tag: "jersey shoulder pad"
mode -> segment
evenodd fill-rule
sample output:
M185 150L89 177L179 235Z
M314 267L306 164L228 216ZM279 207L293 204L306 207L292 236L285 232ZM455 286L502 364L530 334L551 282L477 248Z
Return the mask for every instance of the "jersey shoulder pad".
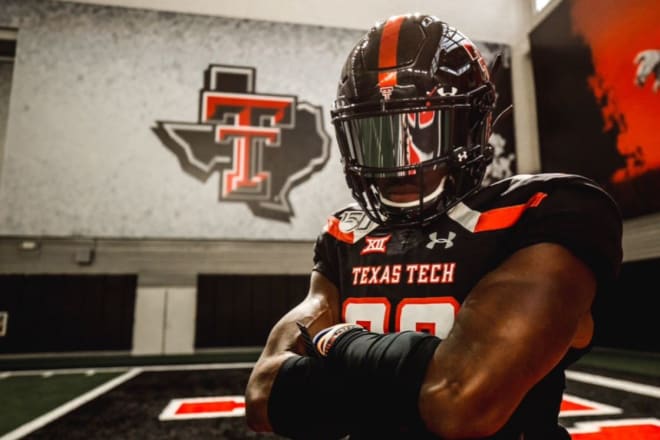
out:
M558 173L539 173L541 174L518 175L496 182L484 188L464 203L460 203L448 212L449 217L471 232L484 232L509 228L518 223L524 213L531 210L541 215L552 215L570 210L575 213L587 209L603 212L610 210L618 211L616 204L609 194L596 183L588 178L579 175Z
M521 174L513 176L495 183L491 186L498 186L501 196L506 196L509 194L517 192L540 191L554 189L559 187L574 186L590 187L605 194L607 194L596 182L584 176L574 174L560 173L540 173L536 174Z
M558 173L539 173L537 174L520 174L496 182L482 189L472 200L476 206L504 206L515 203L527 203L532 198L553 193L558 190L573 189L586 194L592 194L592 197L605 197L610 203L615 204L610 194L605 191L598 183L586 177L574 174Z
M327 234L339 241L350 244L356 243L379 226L377 223L373 222L357 203L348 205L348 206L330 215L323 229L323 234Z

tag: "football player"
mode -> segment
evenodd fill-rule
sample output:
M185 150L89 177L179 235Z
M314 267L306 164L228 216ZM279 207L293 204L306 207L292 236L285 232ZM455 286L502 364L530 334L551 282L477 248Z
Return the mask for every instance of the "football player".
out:
M482 187L481 183L493 149L489 145L496 95L488 67L474 43L453 27L430 15L412 14L391 17L372 28L355 46L343 67L332 115L347 183L357 203L331 215L316 243L308 296L275 324L249 379L246 394L248 424L254 431L271 431L290 438L418 438L569 439L568 433L557 422L565 381L564 370L590 348L594 328L591 307L595 297L617 276L622 257L620 212L611 198L594 182L578 175L556 174L518 175Z

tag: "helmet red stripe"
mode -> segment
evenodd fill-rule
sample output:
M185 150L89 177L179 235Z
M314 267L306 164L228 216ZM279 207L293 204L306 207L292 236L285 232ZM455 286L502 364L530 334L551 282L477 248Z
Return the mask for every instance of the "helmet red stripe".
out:
M383 30L379 48L379 69L393 68L398 65L397 58L397 53L400 30L405 16L394 16L387 20ZM379 87L395 86L397 83L397 75L396 70L379 72Z

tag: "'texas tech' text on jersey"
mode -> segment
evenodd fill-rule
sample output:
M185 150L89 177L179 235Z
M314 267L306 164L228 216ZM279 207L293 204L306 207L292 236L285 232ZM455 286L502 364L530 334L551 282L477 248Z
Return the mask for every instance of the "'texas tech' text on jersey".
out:
M409 304L455 303L457 309L478 280L518 249L538 242L554 242L565 246L588 264L596 275L600 283L607 282L619 264L622 249L613 247L618 241L614 239L620 232L618 225L618 210L608 195L591 181L578 176L560 174L517 175L496 183L460 203L435 222L421 228L387 229L372 222L355 204L332 215L317 242L315 250L315 269L335 283L341 295L343 319L351 322L351 310L362 309L362 314L354 315L372 331L395 331L402 328L396 317ZM390 312L385 316L377 316L379 312ZM368 317L378 317L375 323Z

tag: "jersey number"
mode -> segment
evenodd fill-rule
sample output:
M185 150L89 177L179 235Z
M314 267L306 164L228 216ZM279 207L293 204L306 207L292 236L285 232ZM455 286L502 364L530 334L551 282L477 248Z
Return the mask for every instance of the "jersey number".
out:
M400 301L396 307L394 319L395 332L407 330L423 331L441 338L445 338L453 326L456 314L461 306L453 297L426 297L424 298L406 298ZM370 297L368 298L349 298L344 301L342 313L343 321L358 324L373 332L386 333L390 332L391 304L387 297Z

